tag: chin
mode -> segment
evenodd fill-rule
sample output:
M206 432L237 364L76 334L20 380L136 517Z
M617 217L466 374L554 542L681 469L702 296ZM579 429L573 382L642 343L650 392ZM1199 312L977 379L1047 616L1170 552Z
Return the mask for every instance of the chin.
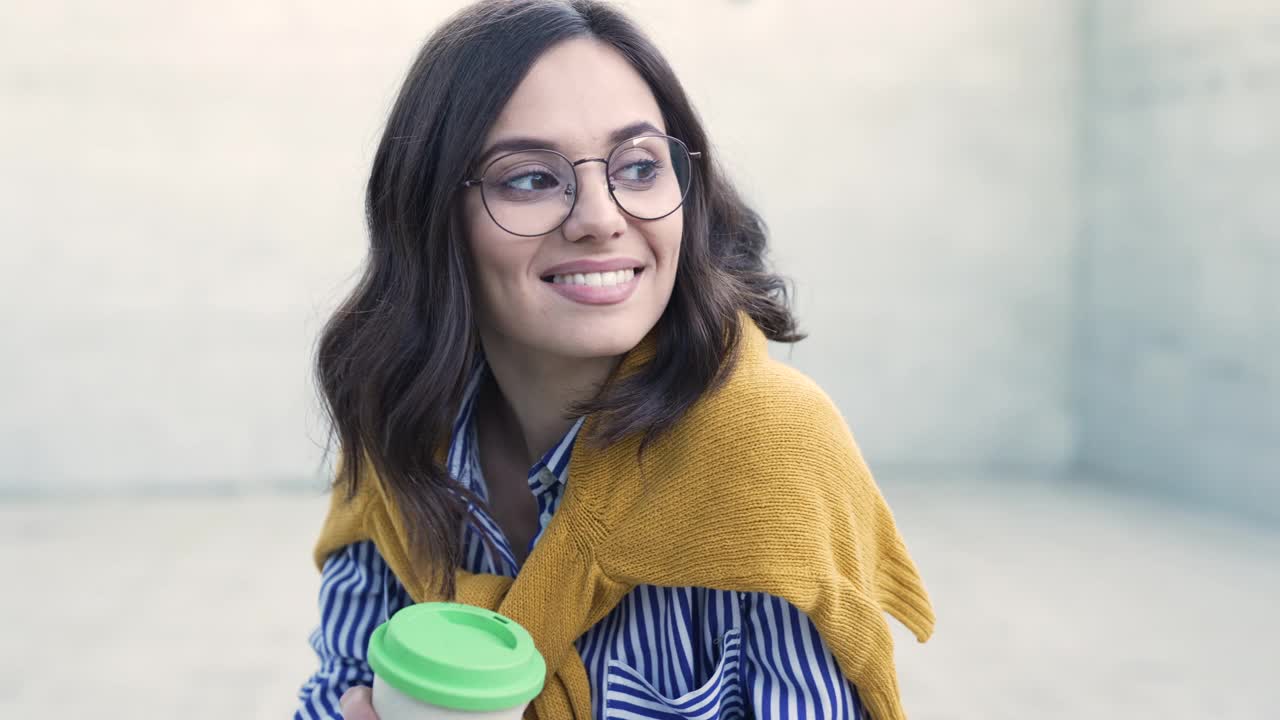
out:
M635 347L645 336L647 328L638 326L620 327L615 323L611 323L606 326L597 328L585 327L576 328L575 331L563 337L556 351L565 357L586 358L613 357L625 354Z

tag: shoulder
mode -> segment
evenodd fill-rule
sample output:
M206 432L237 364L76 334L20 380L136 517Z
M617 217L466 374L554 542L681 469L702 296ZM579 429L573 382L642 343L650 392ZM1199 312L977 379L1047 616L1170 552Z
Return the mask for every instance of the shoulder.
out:
M676 494L685 502L702 505L708 517L717 517L717 523L733 525L736 532L754 531L764 541L783 534L792 542L828 541L833 528L857 516L866 516L880 492L844 417L834 401L813 379L794 367L759 353L748 357L720 390L708 398L691 418L681 445L696 456L698 472L679 476Z
M796 368L768 357L742 357L724 385L698 403L683 421L687 426L685 430L702 438L716 437L733 439L732 448L739 450L756 446L789 456L855 451L855 446L847 422L832 398L811 378Z
M642 546L655 540L641 525L676 530L688 543L721 544L725 537L756 538L767 543L780 536L798 538L797 542L821 541L823 534L812 528L847 518L866 500L875 498L874 484L846 422L829 395L804 373L769 356L765 336L752 326L744 335L732 368L722 385L699 399L668 432L658 438L642 453L637 482L632 482L630 448L621 444L606 451L607 459L581 466L588 477L607 479L588 483L581 495L590 496L598 512L642 521L624 523L634 531L618 536Z
M365 527L365 515L370 505L380 497L380 492L376 486L377 480L367 456L361 467L361 479L354 493L349 493L349 486L343 481L346 457L340 449L337 456L337 476L339 481L330 488L329 509L312 552L313 560L317 568L323 570L330 556L342 549L371 539Z
M873 541L879 519L877 487L835 402L811 379L790 365L749 356L722 387L699 401L667 436L645 453L643 482L634 488L625 482L610 514L623 518L612 527L602 566L613 577L631 577L622 569L629 548L649 548L656 558L685 558L685 566L650 568L642 575L662 578L659 584L728 587L779 594L798 583L836 576L834 556L843 553L859 554L864 543Z
M691 407L664 442L656 443L647 475L652 479L641 501L654 507L664 507L669 501L702 508L712 517L765 521L765 527L790 519L804 523L834 512L842 515L853 497L864 496L874 483L845 419L831 398L816 382L797 369L757 352L743 356L725 383Z

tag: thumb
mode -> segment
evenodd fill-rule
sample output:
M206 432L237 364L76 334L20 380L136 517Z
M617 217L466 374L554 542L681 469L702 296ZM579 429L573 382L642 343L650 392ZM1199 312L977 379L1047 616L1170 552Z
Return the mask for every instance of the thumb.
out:
M339 702L340 710L344 720L379 720L372 706L371 688L365 686L352 686L342 696Z

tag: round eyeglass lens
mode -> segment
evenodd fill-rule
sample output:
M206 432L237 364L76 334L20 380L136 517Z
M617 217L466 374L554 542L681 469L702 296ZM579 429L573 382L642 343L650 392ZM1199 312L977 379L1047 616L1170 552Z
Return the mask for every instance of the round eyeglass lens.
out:
M608 159L608 172L614 198L627 213L639 219L657 219L667 216L680 207L689 189L691 178L689 152L679 140L663 135L651 135L629 139L616 148Z
M519 235L534 236L547 233L554 229L565 219L573 204L574 182L573 168L565 158L555 153L543 151L524 151L500 157L487 168L481 187L485 206L494 221L508 232Z

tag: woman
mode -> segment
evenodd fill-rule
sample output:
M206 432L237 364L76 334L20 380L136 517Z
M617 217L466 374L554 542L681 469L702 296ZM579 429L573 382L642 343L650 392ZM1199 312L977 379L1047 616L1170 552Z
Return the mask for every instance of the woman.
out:
M455 15L429 39L410 71L387 123L368 183L369 263L361 284L323 331L316 367L342 452L331 514L316 553L322 567L321 622L311 639L321 666L301 690L300 718L373 719L365 650L374 627L409 602L446 598L493 605L531 629L556 683L533 706L541 717L662 717L861 718L867 715L855 676L877 679L867 705L898 714L890 656L885 679L883 609L914 617L917 634L927 636L932 620L922 588L840 419L817 390L771 367L763 340L799 341L782 280L764 267L765 229L710 160L707 138L679 83L653 45L617 10L592 0L520 0L479 3ZM834 492L810 493L808 481L772 497L773 483L726 491L740 477L789 477L794 460L835 455ZM753 432L788 460L779 473L755 460L717 486L717 472L745 456L730 443ZM749 395L765 409L728 415L713 409ZM798 574L765 556L797 546ZM699 549L710 544L745 560L737 569ZM784 524L812 510L823 524ZM779 426L778 411L814 406ZM873 562L885 546L895 562ZM586 499L607 485L608 501ZM811 416L819 426L791 433ZM842 673L841 657L862 673ZM866 501L843 498L846 485Z

